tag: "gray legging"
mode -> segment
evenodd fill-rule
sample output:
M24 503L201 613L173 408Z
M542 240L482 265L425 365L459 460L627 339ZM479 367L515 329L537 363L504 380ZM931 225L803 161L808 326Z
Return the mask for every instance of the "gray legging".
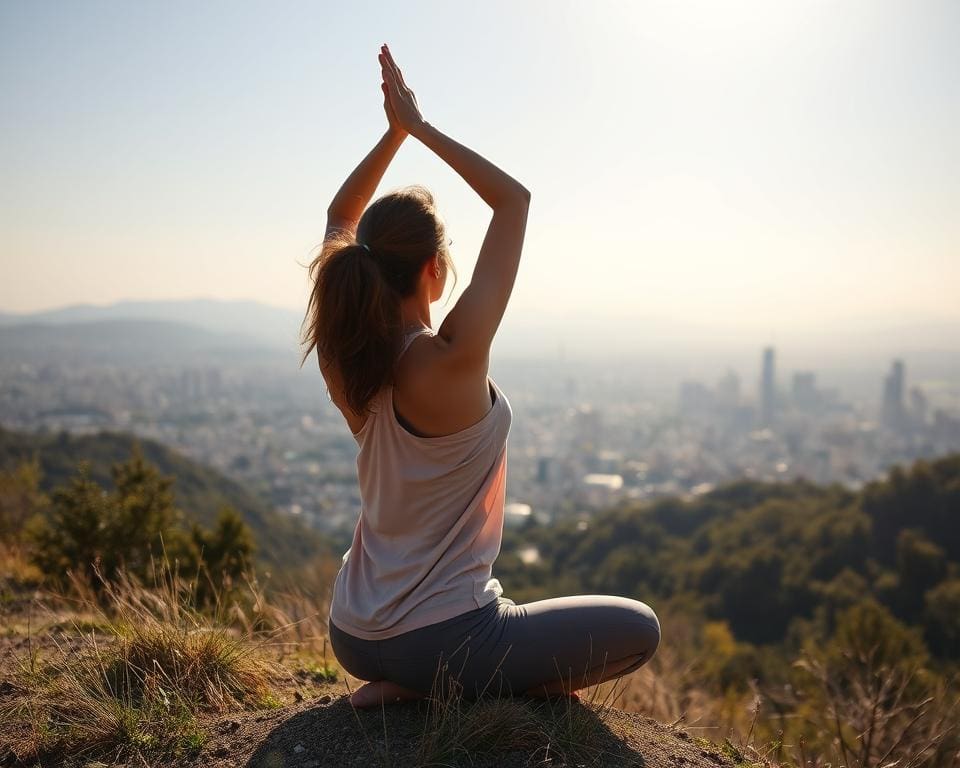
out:
M645 603L625 597L602 595L574 595L541 600L519 605L503 596L481 608L383 640L367 640L347 634L328 619L330 641L339 663L354 677L367 681L386 680L429 695L437 679L435 692L445 696L451 676L459 682L458 691L464 699L473 700L482 696L518 696L537 686L562 679L567 687L579 687L591 669L611 666L630 658L635 662L605 678L620 677L642 666L654 655L660 640L660 625L655 613Z

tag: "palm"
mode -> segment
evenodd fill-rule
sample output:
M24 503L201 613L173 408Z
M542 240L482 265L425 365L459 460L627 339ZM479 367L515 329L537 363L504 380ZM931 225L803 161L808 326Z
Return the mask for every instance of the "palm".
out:
M384 108L388 121L390 127L395 130L402 131L404 130L397 117L389 98L388 88L386 84L382 82L382 88L384 95Z
M408 132L416 128L423 120L414 93L405 83L401 72L388 49L384 45L379 56L381 64L383 80L382 88L386 94L385 109L392 126L396 125Z

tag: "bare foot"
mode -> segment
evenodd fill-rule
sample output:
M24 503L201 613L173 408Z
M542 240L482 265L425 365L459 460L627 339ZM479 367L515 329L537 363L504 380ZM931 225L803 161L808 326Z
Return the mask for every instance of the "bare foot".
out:
M356 708L366 708L383 704L391 704L406 700L423 699L424 695L417 691L405 688L386 680L380 680L367 683L355 691L349 698L350 703Z

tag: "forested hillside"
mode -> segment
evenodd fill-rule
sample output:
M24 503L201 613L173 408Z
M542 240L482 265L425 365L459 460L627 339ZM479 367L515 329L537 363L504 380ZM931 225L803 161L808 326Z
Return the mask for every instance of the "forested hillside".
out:
M109 486L112 466L129 458L136 443L145 460L162 474L173 477L176 502L187 520L209 527L214 525L219 509L225 505L236 510L253 533L258 560L275 569L292 568L324 555L331 555L337 548L325 536L307 527L298 520L274 511L269 504L242 485L213 469L198 463L157 442L122 433L102 432L95 435L78 436L63 432L47 435L12 431L0 427L0 472L13 470L23 461L35 458L41 470L40 485L43 491L49 493L75 476L80 462L88 462L90 479L102 486Z
M960 659L960 454L892 470L886 480L872 483L859 493L801 482L789 484L732 483L688 502L672 499L639 505L627 505L599 514L585 526L573 520L551 527L508 532L494 574L523 600L574 592L612 592L659 604L680 605L709 619L726 622L736 639L759 645L796 644L806 635L829 632L839 611L864 602L876 603L905 625L921 631L926 646L937 658L947 661ZM519 542L537 547L541 561L525 566L512 552Z

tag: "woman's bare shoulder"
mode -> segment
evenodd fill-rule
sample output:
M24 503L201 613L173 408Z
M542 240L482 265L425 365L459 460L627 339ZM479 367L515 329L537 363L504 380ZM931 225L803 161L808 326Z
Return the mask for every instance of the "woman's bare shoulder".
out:
M471 425L483 417L491 405L487 381L487 369L465 366L460 358L451 352L449 340L439 335L430 337L425 335L412 343L398 371L394 404L401 414L423 435L440 436L456 432Z
M406 372L419 381L428 382L441 382L451 380L461 381L474 379L482 383L487 375L489 363L489 353L481 362L459 354L459 348L454 341L440 333L426 334L414 340L401 363L406 365Z

